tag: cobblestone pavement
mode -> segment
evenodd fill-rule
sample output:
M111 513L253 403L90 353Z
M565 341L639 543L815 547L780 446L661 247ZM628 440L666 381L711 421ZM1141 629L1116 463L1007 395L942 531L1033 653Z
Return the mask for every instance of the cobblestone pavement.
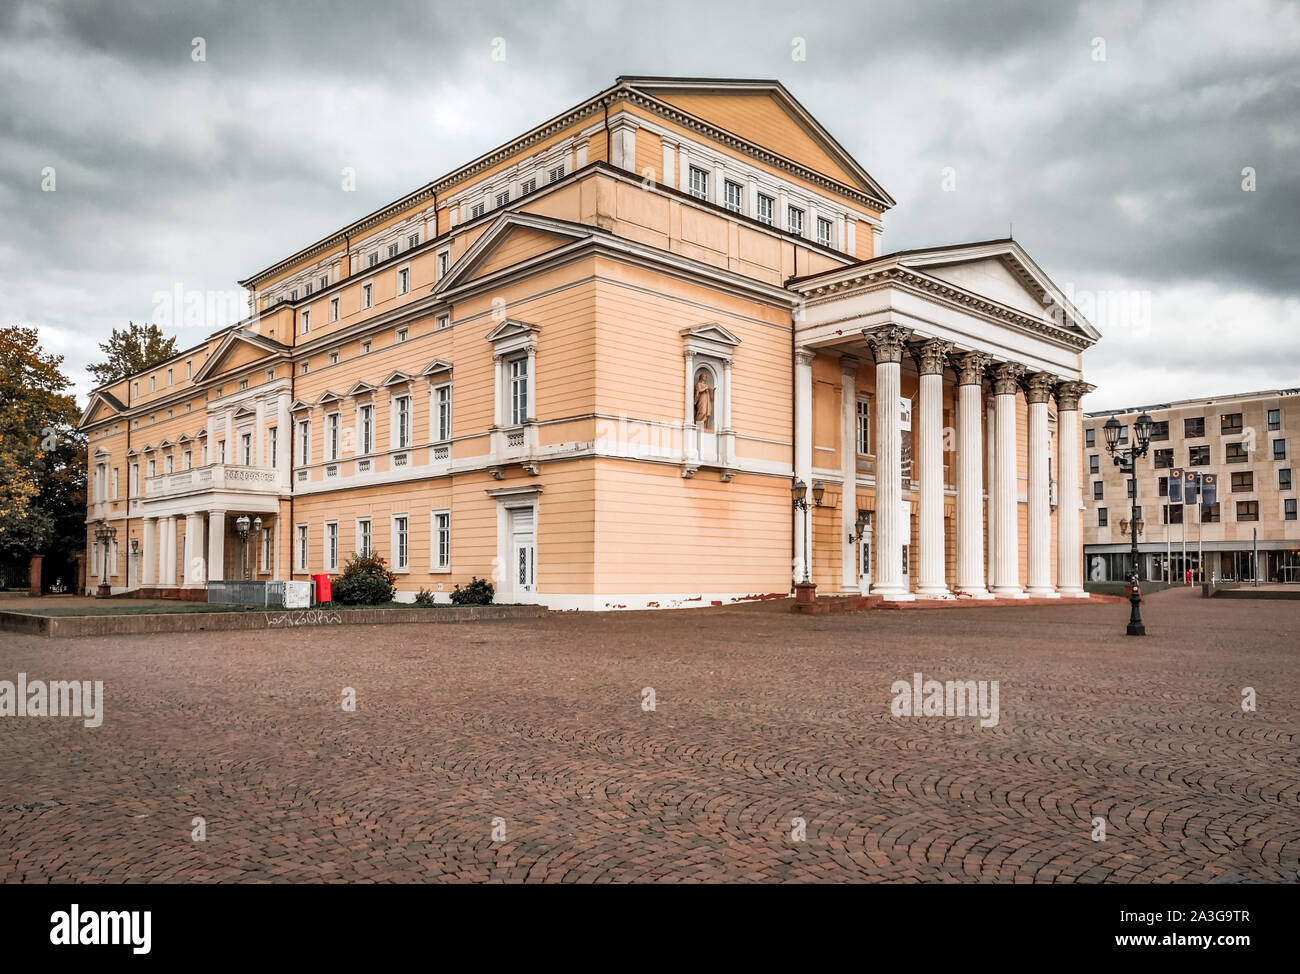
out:
M71 718L0 718L0 880L7 881L981 881L1050 882L1296 881L1300 847L1299 703L1300 604L1204 600L1177 589L1147 599L1148 638L1123 637L1126 606L1099 605L793 616L780 604L673 612L554 616L540 621L56 640L0 635L0 679L102 679L107 702L102 727ZM893 717L891 685L919 671L928 679L999 680L999 722L987 728L971 717ZM1256 688L1258 711L1242 712L1242 688ZM356 712L340 707L345 686L356 689ZM206 841L191 841L196 815L206 822ZM642 709L643 687L654 688L656 710ZM1106 838L1093 842L1094 818L1105 819ZM494 818L504 820L505 841L493 841ZM796 817L807 823L804 841L792 838Z

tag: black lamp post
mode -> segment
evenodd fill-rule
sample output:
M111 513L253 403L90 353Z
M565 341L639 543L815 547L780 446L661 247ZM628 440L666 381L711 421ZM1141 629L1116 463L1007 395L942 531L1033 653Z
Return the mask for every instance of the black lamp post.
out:
M796 477L793 481L791 487L793 508L804 512L804 575L803 584L810 584L809 562L808 551L808 518L807 485L801 480Z
M102 520L95 530L95 537L103 546L103 568L101 576L101 581L96 591L96 598L106 598L111 596L111 590L109 559L111 542L116 537L117 528Z
M1133 427L1135 442L1127 448L1119 448L1122 426L1113 415L1104 426L1107 449L1113 458L1113 463L1130 476L1128 484L1131 506L1130 524L1132 565L1129 577L1129 597L1131 605L1130 619L1126 631L1128 635L1137 636L1145 635L1145 627L1140 615L1140 583L1138 538L1144 526L1139 513L1136 471L1136 460L1147 454L1154 421L1144 411L1136 420Z

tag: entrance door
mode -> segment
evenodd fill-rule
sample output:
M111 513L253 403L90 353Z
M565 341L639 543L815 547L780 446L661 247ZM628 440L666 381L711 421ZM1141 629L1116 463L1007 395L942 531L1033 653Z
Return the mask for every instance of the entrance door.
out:
M535 508L529 507L509 510L510 546L511 560L509 569L514 602L532 602L536 590L535 581L536 541Z

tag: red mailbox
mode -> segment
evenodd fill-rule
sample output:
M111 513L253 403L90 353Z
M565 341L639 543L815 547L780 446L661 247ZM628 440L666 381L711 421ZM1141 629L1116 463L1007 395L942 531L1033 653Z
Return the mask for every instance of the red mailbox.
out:
M327 603L332 601L332 597L330 583L330 574L317 574L313 576L316 586L316 599L318 603Z

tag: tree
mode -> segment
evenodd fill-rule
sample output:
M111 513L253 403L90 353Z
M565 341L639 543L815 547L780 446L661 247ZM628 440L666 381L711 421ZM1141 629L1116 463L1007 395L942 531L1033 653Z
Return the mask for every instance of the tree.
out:
M85 478L85 442L76 429L78 412L74 396L66 393L72 382L62 371L63 356L42 353L36 329L13 326L0 329L0 556L12 559L27 557L56 548L70 553L80 550L84 542Z
M107 385L133 374L157 365L176 354L176 339L164 337L156 324L139 325L129 321L127 328L120 330L114 328L108 341L100 344L100 349L108 356L105 362L88 366L88 370L95 380L97 386Z

